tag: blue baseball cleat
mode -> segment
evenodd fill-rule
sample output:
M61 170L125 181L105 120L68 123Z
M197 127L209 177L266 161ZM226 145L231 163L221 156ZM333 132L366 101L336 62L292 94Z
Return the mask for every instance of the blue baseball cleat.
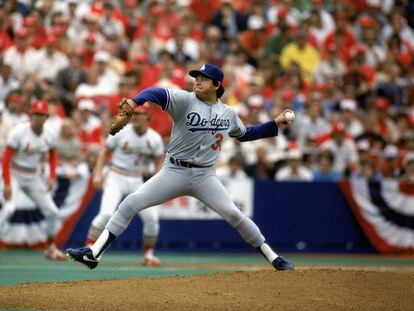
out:
M99 260L94 257L91 249L87 247L83 248L70 248L66 249L67 256L71 257L74 261L76 261L85 265L90 269L95 269L99 262Z
M276 270L294 270L294 265L283 257L282 256L278 256L277 258L273 260L272 265Z

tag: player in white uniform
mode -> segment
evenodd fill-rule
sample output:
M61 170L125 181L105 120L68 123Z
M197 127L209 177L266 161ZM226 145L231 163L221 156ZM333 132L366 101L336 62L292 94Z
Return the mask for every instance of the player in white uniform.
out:
M44 124L48 117L48 105L46 101L39 100L34 102L31 109L30 121L17 125L11 132L8 138L7 147L3 156L3 162L4 202L3 207L0 211L0 235L5 223L14 212L16 208L15 201L15 194L20 190L24 192L39 208L46 220L47 226L48 242L44 252L45 256L50 259L59 260L64 260L65 256L56 246L54 242L55 235L58 228L58 209L53 200L50 191L56 179L56 171L57 155L54 144L52 133L45 128ZM38 169L48 153L50 170L48 185L45 185L39 175Z
M229 195L216 176L214 165L218 157L222 141L227 136L244 141L276 136L278 131L278 127L291 124L285 117L286 110L272 121L259 125L245 127L234 110L222 103L219 99L225 91L222 85L224 75L220 68L210 64L205 64L198 70L190 70L190 75L196 79L192 92L159 88L152 88L146 89L127 101L128 111L137 105L141 105L148 101L159 105L170 114L174 122L172 134L167 152L167 157L160 172L123 200L97 240L90 248L66 249L68 256L92 269L96 267L104 251L116 237L120 235L127 227L136 214L144 209L161 203L173 198L185 195L190 195L200 200L224 218L241 236L247 243L258 249L273 266L276 270L289 270L294 269L293 264L275 253L267 243L256 224L242 213L231 200Z
M150 120L149 103L136 107L130 123L116 136L108 136L105 144L101 149L97 162L93 180L95 187L99 189L103 187L103 191L100 210L98 214L93 220L89 231L87 244L92 245L103 231L108 221L115 211L121 199L127 195L136 191L143 183L143 176L148 177L150 165L156 166L152 172L156 173L160 170L164 159L164 146L161 136L155 131L147 126ZM159 231L159 220L157 206L140 211L139 215L143 223L144 265L151 266L160 266L160 260L154 256L154 249L157 239ZM105 181L103 183L103 169L106 162L112 152L112 159L109 171L105 177Z

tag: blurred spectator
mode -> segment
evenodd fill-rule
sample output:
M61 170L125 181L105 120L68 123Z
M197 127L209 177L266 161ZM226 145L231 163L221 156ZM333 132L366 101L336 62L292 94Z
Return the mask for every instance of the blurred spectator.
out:
M339 107L342 112L342 116L341 120L345 127L347 132L351 134L354 138L362 134L363 132L363 125L358 119L356 115L357 108L357 104L355 100L351 99L344 99L339 102Z
M350 138L346 137L346 131L344 125L340 123L337 123L333 125L331 133L331 137L321 145L321 148L329 150L334 154L335 159L334 166L334 170L349 177L349 173L356 170L358 161L358 157L356 147L354 141Z
M308 83L312 81L312 76L320 61L320 55L317 49L308 43L306 42L307 32L302 29L298 31L296 36L295 41L289 44L284 47L281 53L280 60L282 67L286 69L293 63L297 63L300 67L304 74L304 78Z
M342 82L342 79L346 72L346 68L344 63L338 55L338 50L337 46L332 42L327 48L327 54L325 58L321 61L315 70L314 74L314 78L316 82L325 82L329 79L333 79L336 83L337 86L340 86Z
M384 149L383 151L381 167L381 173L384 178L397 178L399 177L401 172L400 171L399 163L400 161L398 148L394 145L387 145Z
M317 168L314 169L312 173L313 175L313 181L337 181L341 179L342 178L341 174L333 169L334 159L334 155L332 152L328 150L324 150L319 153L318 158L318 163Z
M21 28L16 34L15 40L15 44L4 51L4 55L3 62L11 67L13 75L20 81L21 81L28 76L35 74L39 69L40 64L38 57L38 53L35 49L30 46L30 39L28 30L25 28Z
M274 54L278 56L280 55L284 47L293 41L292 33L286 20L286 16L287 10L279 10L278 15L278 21L277 28L273 36L268 39L265 44L266 54L268 56Z
M204 24L208 24L210 21L213 15L218 9L220 5L221 0L191 0L190 4L189 5L189 9L195 13L198 20L202 22Z
M286 157L287 165L283 167L278 170L274 178L279 181L312 181L312 172L302 164L302 153L297 149L291 149L287 151Z
M401 68L396 62L392 61L386 61L383 66L383 69L381 79L377 83L377 95L386 98L393 107L400 107L404 105L404 97L405 89L407 85L407 81L401 78Z
M178 27L174 34L174 38L172 38L166 42L165 48L170 54L174 56L174 60L177 64L184 65L190 62L190 61L194 61L198 60L199 56L199 48L197 42L188 36L188 31L183 27Z
M257 159L253 164L245 166L244 169L248 176L258 179L266 180L274 178L276 172L276 168L275 164L271 159L271 157L268 151L267 144L259 144L256 149L256 155Z
M45 46L38 53L38 58L41 65L35 74L39 84L42 84L47 82L52 83L55 81L59 71L65 68L69 65L69 61L66 55L57 49L57 40L55 36L49 35L45 41Z
M304 146L306 138L310 136L319 137L329 132L330 130L330 125L328 121L322 116L321 106L319 102L314 102L309 105L307 114L302 114L298 120L293 124L294 128L297 132L297 140L298 144L301 148Z
M381 175L376 169L373 161L369 159L364 160L360 161L359 165L359 169L352 174L353 178L354 177L360 178L361 177L371 182L374 181L380 181L382 177Z
M92 100L88 99L81 99L78 104L78 112L79 114L76 121L77 121L78 135L80 140L83 145L83 150L88 150L94 146L92 145L99 145L102 141L102 137L103 133L102 128L102 121L93 113L96 108L95 104Z
M77 130L75 122L71 119L66 118L62 121L60 129L57 133L58 133L58 137L56 141L56 148L59 157L59 161L64 163L68 163L77 164L81 159L81 145L79 139L77 135Z
M225 185L233 181L244 180L248 177L247 176L246 174L243 170L243 162L241 158L237 156L232 156L234 157L231 157L227 164L227 166L221 167L217 169L217 176L223 184L224 185Z
M406 182L413 183L414 183L414 157L410 157L405 160L403 164L403 173L401 176L401 180Z
M25 98L23 93L21 89L17 89L10 92L7 96L5 101L6 107L6 111L3 112L3 116L10 121L13 127L21 123L28 121L29 117L25 110Z
M112 6L114 5L109 2L105 2L103 5L103 13L99 20L99 22L101 29L103 35L108 38L117 38L121 39L123 36L125 32L124 26L121 21L115 18L114 19L113 13L114 7Z
M282 0L280 1L273 1L270 7L267 11L267 18L271 24L278 25L281 18L286 18L286 21L289 26L295 26L299 25L302 19L302 15L300 11L294 5L294 0Z
M232 0L224 0L221 5L218 11L215 12L212 18L211 23L216 26L220 28L220 29L223 34L223 40L227 41L237 36L240 32L244 31L247 27L247 22L246 17L241 14L236 10L232 6Z
M4 102L8 93L14 89L17 89L20 85L18 80L16 78L12 73L12 69L10 65L3 62L0 62L0 102Z
M85 83L87 80L87 73L82 67L82 58L80 54L74 53L69 54L69 66L65 68L60 70L57 75L56 82L56 86L59 92L60 97L64 106L66 114L70 116L74 107L75 101L74 95L75 91L79 85Z
M383 139L390 143L395 143L398 138L398 133L394 122L388 114L389 103L387 99L380 97L374 100L375 114L377 118L378 133L383 137Z
M255 15L251 15L248 19L247 30L240 34L239 38L241 46L242 46L248 55L253 61L256 66L257 62L264 52L264 47L267 39L267 35L264 31L264 26L265 26L264 22L263 17Z

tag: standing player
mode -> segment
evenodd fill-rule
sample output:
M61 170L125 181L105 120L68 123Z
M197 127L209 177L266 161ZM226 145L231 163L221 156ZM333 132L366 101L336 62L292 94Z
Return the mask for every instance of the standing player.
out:
M16 193L20 190L24 192L36 205L40 210L46 219L47 226L48 242L44 252L45 256L50 259L57 260L64 260L65 256L56 246L54 242L55 235L58 228L58 209L51 197L50 191L56 179L56 171L57 155L51 133L46 130L44 124L48 117L48 105L46 101L38 100L33 103L31 110L30 121L17 125L10 133L2 162L4 189L4 203L3 207L0 211L0 234L5 223L14 212L16 207L15 203ZM50 168L50 174L47 186L39 176L38 168L40 167L47 153L48 153Z
M108 136L106 143L101 149L96 166L93 181L96 188L100 189L104 183L100 211L93 221L89 231L87 244L92 245L103 231L105 226L116 209L122 198L136 191L143 183L143 177L148 175L146 171L152 159L155 165L154 172L156 173L160 170L164 159L164 148L161 136L155 131L148 127L151 116L149 112L149 103L136 107L131 120L131 124L127 125L117 136ZM160 260L154 256L154 248L157 240L159 229L158 209L154 207L143 210L139 213L143 223L144 265L153 266L160 266ZM110 169L103 184L103 169L106 162L111 153L113 154Z
M111 242L123 232L137 213L149 207L183 195L190 195L200 200L226 220L241 236L248 243L259 250L274 268L278 270L289 270L294 269L293 264L275 253L266 242L258 227L234 205L225 189L216 176L214 165L218 157L222 141L227 135L240 141L248 141L277 135L279 126L291 124L285 117L286 110L272 121L260 125L244 127L234 110L222 103L219 99L225 91L222 85L224 75L220 68L210 64L205 64L198 70L192 70L189 74L196 79L192 92L159 88L149 88L144 90L131 99L122 100L120 104L121 112L114 121L111 130L113 135L128 122L136 105L142 105L148 101L159 105L170 114L174 122L172 134L167 153L167 158L160 172L143 185L134 193L129 195L123 200L97 240L90 248L67 249L68 256L92 269L96 267L105 249L109 246Z

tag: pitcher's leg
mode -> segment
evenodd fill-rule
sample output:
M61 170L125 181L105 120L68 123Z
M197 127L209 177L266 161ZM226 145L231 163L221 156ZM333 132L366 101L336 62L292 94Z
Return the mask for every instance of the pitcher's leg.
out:
M240 211L231 200L227 191L218 179L216 175L209 175L195 188L193 195L204 203L225 219L228 223L234 227L245 241L260 251L263 256L272 264L275 269L280 270L288 270L293 269L293 265L282 257L277 255L266 242L257 225Z
M194 197L200 200L226 220L231 226L235 228L246 242L254 247L259 247L265 240L259 229L252 220L251 220L238 209L231 199L227 191L215 175L212 175L205 178L202 183L198 185L194 190Z
M113 176L109 175L103 190L99 211L93 220L90 228L88 234L87 241L87 245L92 245L97 239L104 229L109 220L114 213L117 207L123 196L120 188L122 183L117 183Z
M176 197L185 194L188 184L188 175L185 171L163 167L160 172L145 183L135 192L129 195L123 200L114 214L109 221L101 235L96 242L91 248L95 257L100 256L112 240L121 234L127 227L137 213L146 208L160 204L168 200Z

